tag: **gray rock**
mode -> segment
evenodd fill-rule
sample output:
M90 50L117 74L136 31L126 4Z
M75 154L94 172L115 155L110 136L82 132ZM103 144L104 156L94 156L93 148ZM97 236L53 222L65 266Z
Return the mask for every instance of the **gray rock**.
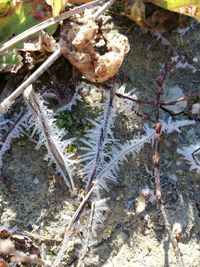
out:
M165 92L163 98L164 101L173 101L178 99L184 95L181 88L177 85L175 85L171 87L165 89ZM187 106L187 101L182 101L174 105L165 106L163 107L174 114L178 114L184 111L184 110Z
M127 240L128 239L128 235L124 232L119 232L116 237L117 238L115 238L118 245L118 246L122 246Z

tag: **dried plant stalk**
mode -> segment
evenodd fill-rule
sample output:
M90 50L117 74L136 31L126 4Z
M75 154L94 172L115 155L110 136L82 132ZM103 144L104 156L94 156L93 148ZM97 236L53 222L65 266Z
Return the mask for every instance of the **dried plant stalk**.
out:
M52 132L51 126L46 115L45 116L44 111L42 108L41 101L37 95L35 93L31 85L25 90L24 94L24 98L28 106L28 107L34 115L42 135L43 135L44 140L44 144L46 145L50 158L56 163L58 171L62 174L62 176L72 195L76 195L76 189L73 181L72 174L70 167L67 162L67 160L66 156L59 147L59 140L56 140Z
M179 248L178 243L174 237L172 236L170 224L169 224L165 210L164 206L162 204L161 207L161 212L164 220L165 228L167 232L171 243L176 257L177 261L179 265L179 267L184 267L184 263L182 257L181 252Z

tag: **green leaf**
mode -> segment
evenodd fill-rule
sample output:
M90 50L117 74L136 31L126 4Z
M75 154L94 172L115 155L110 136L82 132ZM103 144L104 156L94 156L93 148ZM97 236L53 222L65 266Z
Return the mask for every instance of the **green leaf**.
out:
M150 2L165 9L189 16L194 18L200 21L200 1L198 0L147 0L143 2Z
M45 0L24 1L8 0L0 0L0 44L4 43L13 37L28 29L37 24L51 17L52 17L52 13L57 15L62 9L66 0L62 0L56 1L56 3L53 7L48 4ZM22 66L21 57L17 53L17 49L23 48L23 42L21 42L16 44L13 48L16 52L9 52L11 53L4 56L0 55L0 71L16 71ZM53 34L58 26L56 25L51 27L47 30L49 34ZM35 36L32 36L31 39L33 41L38 37L39 33L35 34Z

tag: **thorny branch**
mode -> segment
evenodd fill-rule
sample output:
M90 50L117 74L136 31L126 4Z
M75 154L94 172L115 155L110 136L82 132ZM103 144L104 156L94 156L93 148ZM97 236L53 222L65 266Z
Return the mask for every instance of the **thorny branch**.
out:
M101 129L101 135L99 140L98 151L94 168L90 177L87 186L87 193L85 197L84 197L69 223L66 230L63 240L62 245L56 258L54 262L53 267L55 267L59 266L60 262L61 262L65 252L67 249L69 239L74 230L75 226L83 212L91 196L96 189L98 185L98 180L94 181L94 177L95 177L97 173L96 173L98 169L100 164L101 164L100 153L104 148L104 143L107 133L108 122L111 110L113 104L113 100L115 95L113 91L111 89L110 94L110 99L108 111L106 115L106 121L104 127L104 129ZM90 221L92 220L91 218Z
M155 134L154 149L153 161L154 167L154 174L156 186L156 192L157 206L161 211L165 224L165 228L168 234L169 238L171 242L178 262L180 267L184 267L184 265L181 253L177 242L173 236L172 237L171 229L170 225L169 225L165 211L164 205L162 204L161 193L160 175L159 170L160 159L159 148L159 144L161 136L162 125L161 125L159 113L160 101L161 94L163 93L163 84L168 74L177 63L176 61L172 61L167 64L166 63L164 68L156 79L155 106L155 115L156 121L155 126L156 136Z

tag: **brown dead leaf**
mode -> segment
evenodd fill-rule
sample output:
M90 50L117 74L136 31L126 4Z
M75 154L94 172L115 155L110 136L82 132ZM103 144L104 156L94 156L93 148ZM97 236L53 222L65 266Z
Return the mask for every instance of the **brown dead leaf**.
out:
M32 51L46 52L50 52L50 53L55 51L56 49L56 43L55 39L51 36L47 35L49 34L44 31L41 31L39 37L39 39L37 43L34 42L24 43L24 48L21 50L25 51L34 52Z
M73 65L84 75L86 79L92 82L96 82L100 83L105 81L115 76L119 69L123 61L125 56L129 50L129 46L128 39L124 35L114 32L110 31L109 33L101 35L98 30L98 26L92 16L92 14L88 12L83 17L77 16L73 18L73 22L67 21L64 24L61 31L60 47L63 54L70 62ZM105 52L101 54L97 48L97 38L99 43L103 41Z

